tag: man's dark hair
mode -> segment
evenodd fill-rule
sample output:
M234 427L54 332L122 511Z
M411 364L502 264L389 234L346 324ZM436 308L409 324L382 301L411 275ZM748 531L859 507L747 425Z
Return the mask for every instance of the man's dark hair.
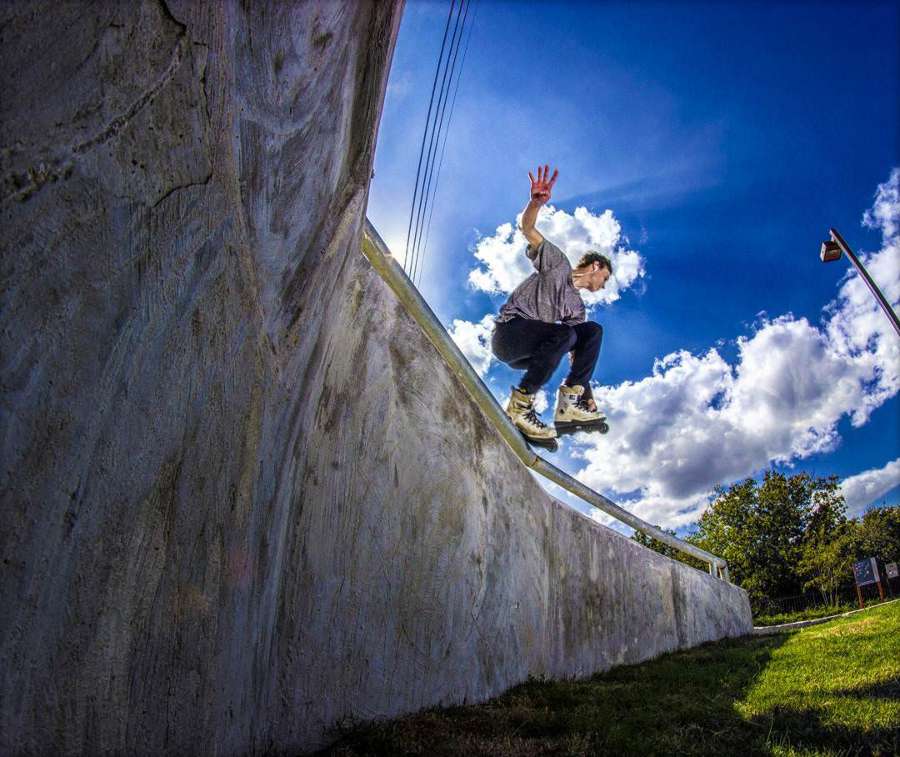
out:
M605 267L612 277L613 271L611 261L605 256L596 252L588 252L583 255L578 263L577 268L581 268L589 265L595 262L599 263L601 267Z

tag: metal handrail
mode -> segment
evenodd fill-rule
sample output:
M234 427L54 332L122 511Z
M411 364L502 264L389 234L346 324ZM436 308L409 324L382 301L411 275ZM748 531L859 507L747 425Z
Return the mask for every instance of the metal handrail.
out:
M475 402L524 464L590 504L640 532L709 564L709 573L728 582L728 568L725 560L669 534L641 519L585 485L535 453L525 440L452 339L410 279L391 253L370 221L366 219L362 248L364 254L381 277L392 289L407 311L420 326Z

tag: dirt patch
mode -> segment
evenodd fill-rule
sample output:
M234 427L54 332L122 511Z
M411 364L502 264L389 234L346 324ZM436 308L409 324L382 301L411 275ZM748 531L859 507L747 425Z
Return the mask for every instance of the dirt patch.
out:
M871 627L876 625L876 620L872 617L851 623L839 625L829 629L815 632L815 637L825 637L853 635L863 633L873 629Z

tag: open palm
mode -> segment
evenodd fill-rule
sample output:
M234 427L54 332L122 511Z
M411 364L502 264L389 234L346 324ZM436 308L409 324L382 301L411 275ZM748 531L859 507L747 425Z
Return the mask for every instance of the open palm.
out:
M543 205L550 200L552 188L556 181L558 176L558 170L554 170L552 177L549 177L549 165L545 165L543 169L539 166L537 170L537 180L529 171L529 177L531 181L531 200Z

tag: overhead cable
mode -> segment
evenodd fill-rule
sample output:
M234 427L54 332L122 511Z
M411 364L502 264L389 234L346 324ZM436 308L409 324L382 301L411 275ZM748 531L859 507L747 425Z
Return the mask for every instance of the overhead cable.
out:
M455 0L451 0L450 8L442 42L442 45L431 93L426 124L426 129L423 135L418 164L412 204L410 214L406 244L405 263L408 272L410 263L409 248L409 244L418 189L426 136L430 122L433 102L448 32L455 2Z
M426 226L425 240L423 247L423 259L427 250L428 240L430 233L431 223L437 194L437 190L451 124L457 96L472 33L474 26L474 21L477 14L477 6L471 20L465 46L460 64L460 68L452 101L446 129L438 163L437 175L435 179L435 188L432 196L428 219ZM422 273L420 273L419 283L421 283L421 277ZM424 272L424 262L421 270Z
M419 192L419 204L416 212L415 231L413 236L412 253L411 278L415 278L418 268L423 238L423 226L434 169L434 162L437 152L436 147L439 143L448 96L462 35L462 31L468 11L468 5L462 0L458 8L450 45L444 69L434 122L431 128L431 135L425 163L425 170Z

